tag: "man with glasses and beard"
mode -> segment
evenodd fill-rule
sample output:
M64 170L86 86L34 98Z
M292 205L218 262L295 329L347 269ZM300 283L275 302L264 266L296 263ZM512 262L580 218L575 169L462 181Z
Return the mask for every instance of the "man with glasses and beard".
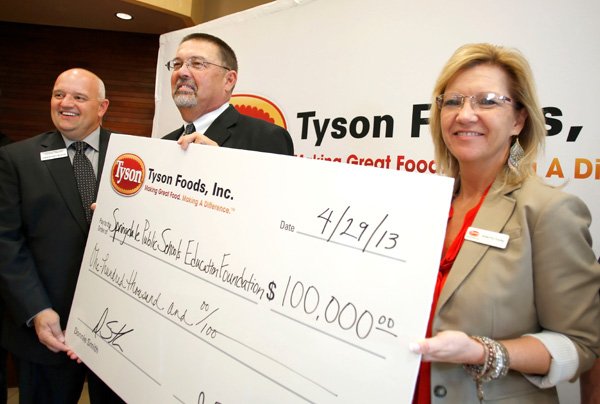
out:
M279 154L293 155L294 150L291 137L285 129L268 122L240 114L229 102L238 77L238 65L234 51L221 39L205 33L194 33L182 38L174 59L165 64L171 73L171 86L173 99L186 124L167 135L163 139L176 140L185 150L189 143L196 143Z

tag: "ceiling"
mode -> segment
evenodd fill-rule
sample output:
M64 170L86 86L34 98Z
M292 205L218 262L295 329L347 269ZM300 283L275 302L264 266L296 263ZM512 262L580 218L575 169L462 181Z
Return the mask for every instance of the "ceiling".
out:
M157 7L153 7L143 3L130 0L0 0L0 21L68 27L115 31L121 31L154 34L160 34L192 26L215 18L268 2L263 0L190 0L197 9L202 10L193 17L166 11ZM115 12L123 12L131 14L134 18L128 22L115 17Z

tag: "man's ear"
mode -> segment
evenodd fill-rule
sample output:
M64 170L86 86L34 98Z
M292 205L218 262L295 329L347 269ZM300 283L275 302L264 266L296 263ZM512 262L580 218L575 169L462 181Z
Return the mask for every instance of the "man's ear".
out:
M233 70L228 70L225 76L225 89L228 93L232 93L233 90L237 82L237 71Z
M101 101L99 105L98 115L101 120L107 110L109 105L109 100L107 99L105 99Z

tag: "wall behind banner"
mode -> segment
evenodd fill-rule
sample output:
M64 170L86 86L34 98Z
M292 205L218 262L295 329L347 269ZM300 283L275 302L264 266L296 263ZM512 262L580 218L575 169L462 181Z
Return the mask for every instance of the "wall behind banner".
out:
M202 31L222 37L236 50L240 63L237 93L258 95L272 101L283 113L298 156L412 171L431 172L433 151L426 123L433 84L444 63L458 46L471 42L490 42L520 49L532 64L549 129L545 155L539 158L538 173L554 184L566 184L567 190L580 196L589 206L595 219L592 225L596 253L600 255L600 167L600 124L595 117L596 99L600 89L600 29L595 16L600 15L600 3L578 0L568 3L558 0L479 2L476 7L468 0L415 2L390 0L367 2L359 0L280 0L191 28L162 35L157 65L156 102L153 136L162 136L183 123L170 97L169 75L163 64L174 55L180 39L188 33Z
M154 91L156 54L158 49L158 35L120 32L0 22L0 59L2 63L0 70L0 129L14 141L26 139L53 128L49 106L52 87L57 76L66 69L78 66L92 70L102 78L105 84L110 105L103 121L105 127L114 131L147 137L151 131L154 106L152 98ZM68 38L68 47L65 46L64 38Z

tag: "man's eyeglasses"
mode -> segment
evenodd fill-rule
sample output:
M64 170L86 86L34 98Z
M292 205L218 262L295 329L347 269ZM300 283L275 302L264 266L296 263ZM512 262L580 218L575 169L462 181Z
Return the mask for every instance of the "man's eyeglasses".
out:
M184 61L180 59L176 58L166 63L165 65L169 71L177 71L182 68L184 64L190 69L201 71L207 69L209 65L217 66L226 70L230 71L231 69L225 66L220 65L207 61L202 58L196 57L191 57Z
M467 96L460 94L442 94L436 97L436 101L438 108L448 110L455 110L460 109L464 105L465 99L469 99L473 110L492 109L498 107L505 103L512 103L512 99L508 97L491 92L482 92L471 96Z

